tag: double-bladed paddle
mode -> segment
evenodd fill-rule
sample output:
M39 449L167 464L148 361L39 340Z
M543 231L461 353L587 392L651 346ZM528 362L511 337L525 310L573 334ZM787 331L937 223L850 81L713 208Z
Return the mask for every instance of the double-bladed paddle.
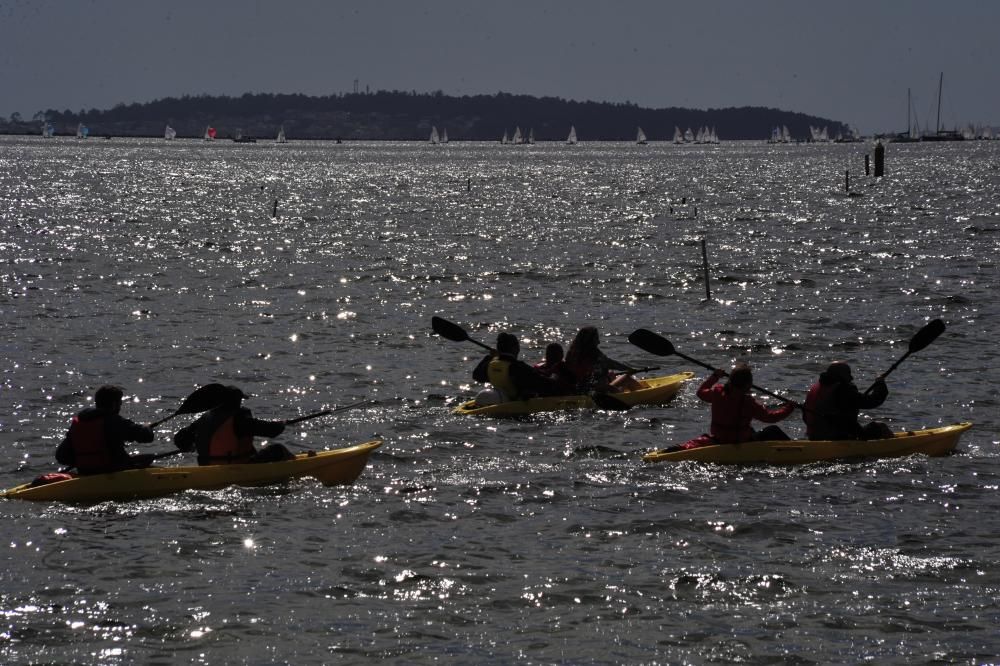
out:
M900 358L884 373L879 378L883 380L892 372L907 358L912 354L922 350L932 343L945 331L946 327L944 323L941 319L934 319L919 330L911 339L906 353ZM866 390L865 394L871 393L875 387L875 383Z
M714 372L720 372L724 377L729 374L706 363L699 361L676 350L669 340L647 329L637 329L630 334L628 338L629 342L645 351L658 356L676 355L690 362ZM753 384L751 386L762 393L766 394L787 403L798 404L794 401Z
M482 347L493 352L493 348L486 344L478 341L470 337L466 331L460 326L454 323L439 317L433 316L431 321L434 332L443 337L452 341L459 342L469 341Z

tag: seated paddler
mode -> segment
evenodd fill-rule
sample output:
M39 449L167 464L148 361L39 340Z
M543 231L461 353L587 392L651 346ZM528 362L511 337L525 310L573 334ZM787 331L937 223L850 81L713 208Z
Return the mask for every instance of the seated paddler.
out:
M243 406L242 402L247 396L236 386L228 386L221 403L175 434L173 443L182 451L197 450L198 465L209 465L272 462L294 458L293 454L281 444L273 443L258 451L254 444L254 437L275 438L285 430L284 421L271 421L254 418L251 410Z
M154 431L147 426L138 424L120 415L124 391L118 386L106 385L96 390L93 406L86 408L74 416L66 436L57 449L56 458L58 462L69 467L75 467L81 475L105 473L149 466L153 459L152 455L129 455L125 448L125 442L150 443L154 438Z
M526 363L518 359L520 348L518 340L513 334L503 332L497 335L496 349L481 360L473 372L473 379L479 382L492 384L493 389L492 393L482 392L476 398L477 403L485 405L498 402L529 399L533 397L559 395L560 391L557 383L541 374Z

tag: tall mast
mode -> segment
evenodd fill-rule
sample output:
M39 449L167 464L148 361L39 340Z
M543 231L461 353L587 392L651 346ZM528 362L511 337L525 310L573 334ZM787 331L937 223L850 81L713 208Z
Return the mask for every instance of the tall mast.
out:
M941 72L939 80L939 91L937 111L937 120L936 130L939 134L941 130L940 122L940 118L941 98L943 83L943 72Z
M910 116L911 98L911 92L909 87L908 89L907 114L907 135L912 138L913 134L912 129Z

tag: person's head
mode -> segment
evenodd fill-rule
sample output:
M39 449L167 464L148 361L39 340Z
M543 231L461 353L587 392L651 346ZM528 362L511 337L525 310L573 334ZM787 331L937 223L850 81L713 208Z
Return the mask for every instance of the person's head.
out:
M120 387L112 385L104 385L97 390L94 397L94 403L97 408L106 411L115 413L119 412L122 404L124 393Z
M226 388L221 406L234 409L240 407L244 398L248 397L238 387L230 385L225 387Z
M579 359L587 359L592 357L597 353L599 342L599 334L597 328L593 326L587 326L580 328L570 346L570 350L567 356L572 356L574 360Z
M519 352L519 344L517 338L513 334L505 332L501 332L497 337L496 347L498 352L505 355L517 356Z
M728 382L729 386L742 391L750 390L753 382L753 378L751 368L746 363L737 363L730 373Z
M853 380L850 365L843 361L835 361L829 365L825 371L820 376L820 382L827 385L838 383L851 383Z
M564 356L562 344L555 342L547 344L545 352L545 363L551 365L558 363L563 360Z

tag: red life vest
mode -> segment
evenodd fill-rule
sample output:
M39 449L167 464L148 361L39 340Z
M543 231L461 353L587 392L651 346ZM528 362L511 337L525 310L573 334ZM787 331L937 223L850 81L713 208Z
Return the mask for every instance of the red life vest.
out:
M105 427L105 420L102 415L91 419L81 420L78 415L73 417L68 435L71 443L76 466L81 473L111 471L116 467L115 462L110 455L106 444Z
M834 388L837 384L825 385L818 382L811 386L808 392L802 408L802 415L806 428L808 438L812 439L819 420L819 412L829 400Z
M235 429L234 416L229 416L217 427L210 440L208 448L208 457L213 464L238 463L247 463L256 452L254 447L252 434L248 435L238 436Z
M718 395L712 402L710 433L718 443L727 444L743 442L751 440L753 435L751 424L753 413L752 399L749 394L726 390L724 386L716 385L711 390Z

